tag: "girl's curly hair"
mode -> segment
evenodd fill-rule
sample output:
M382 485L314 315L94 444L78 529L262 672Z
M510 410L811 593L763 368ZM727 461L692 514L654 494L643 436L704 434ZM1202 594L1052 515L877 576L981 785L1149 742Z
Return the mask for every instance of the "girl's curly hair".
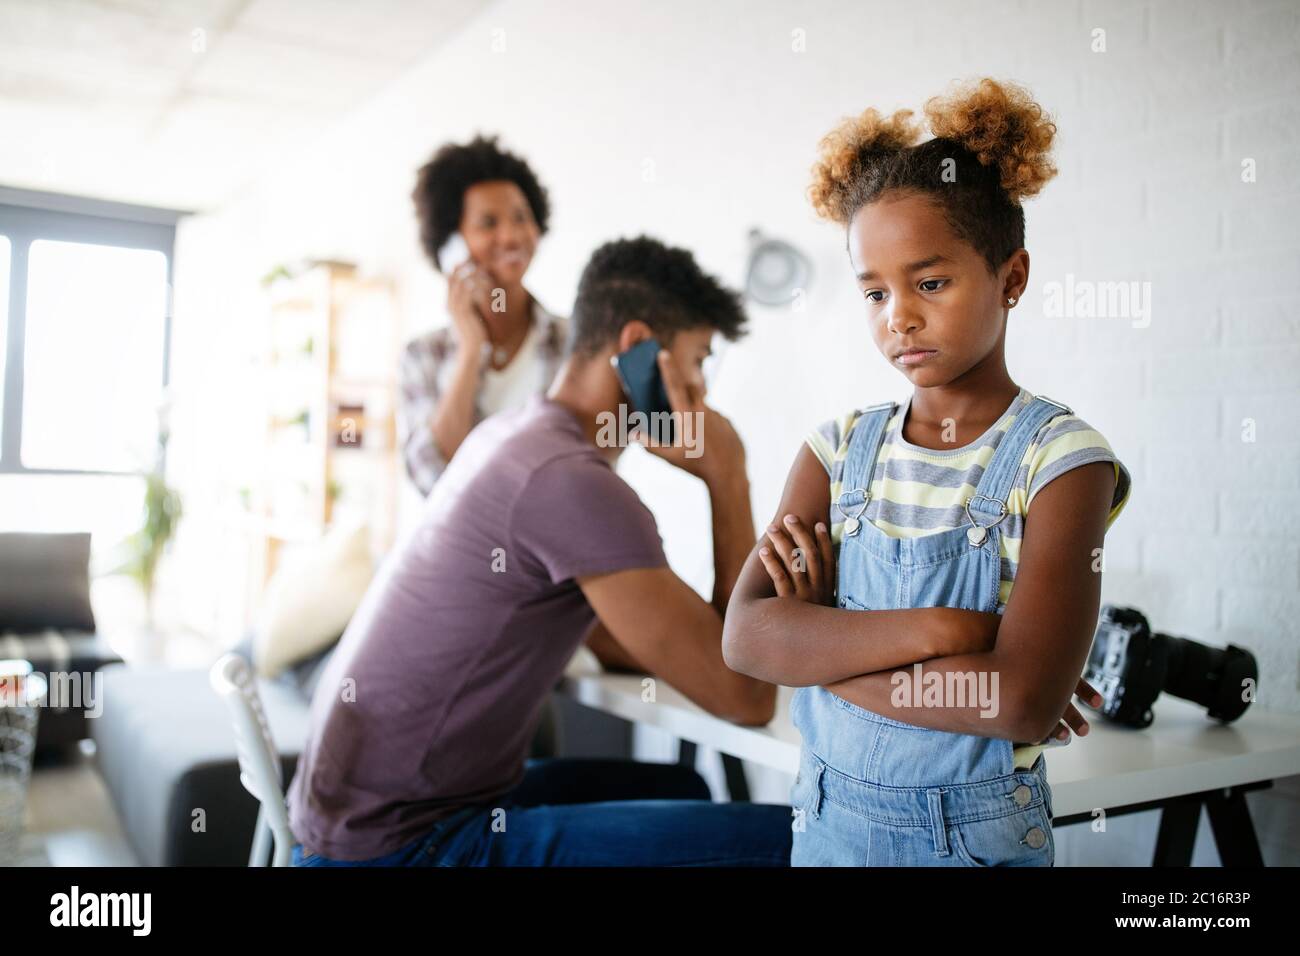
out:
M908 190L933 197L958 235L973 245L993 271L1024 244L1024 218L1021 200L1035 195L1058 172L1049 157L1057 126L1024 88L984 77L945 96L934 96L925 103L925 117L933 138L920 143L922 129L910 110L898 110L888 117L873 108L843 122L823 138L808 194L817 214L846 226L857 211L889 190Z

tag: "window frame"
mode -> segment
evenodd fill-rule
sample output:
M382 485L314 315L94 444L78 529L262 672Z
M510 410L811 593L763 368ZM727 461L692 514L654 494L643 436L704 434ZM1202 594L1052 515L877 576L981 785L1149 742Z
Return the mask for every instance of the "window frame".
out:
M28 267L31 244L38 239L104 245L161 252L164 257L167 290L163 328L162 389L169 384L175 232L181 211L0 187L0 234L9 239L9 295L4 353L0 359L4 363L3 394L0 398L0 475L140 475L144 472L130 471L26 467L21 458L22 443Z

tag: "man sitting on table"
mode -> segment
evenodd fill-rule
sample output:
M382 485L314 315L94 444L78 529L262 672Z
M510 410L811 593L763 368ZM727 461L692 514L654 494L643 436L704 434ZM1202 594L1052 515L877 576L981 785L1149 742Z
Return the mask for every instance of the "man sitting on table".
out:
M594 253L580 280L566 359L546 395L484 421L469 434L426 503L418 524L386 560L328 665L312 702L310 731L289 794L295 865L789 865L792 811L785 805L710 802L707 784L689 767L616 760L526 760L530 740L548 695L584 637L603 663L646 671L666 681L712 714L744 725L765 725L774 715L776 687L729 670L721 653L722 620L730 592L755 540L743 446L729 420L703 404L702 364L715 332L735 340L746 322L737 297L701 271L689 252L643 238L608 243ZM715 583L708 603L668 568L654 516L612 467L621 451L610 423L628 418L627 398L611 359L649 337L661 343L659 366L673 409L683 413L676 446L651 448L652 453L704 481L711 500Z

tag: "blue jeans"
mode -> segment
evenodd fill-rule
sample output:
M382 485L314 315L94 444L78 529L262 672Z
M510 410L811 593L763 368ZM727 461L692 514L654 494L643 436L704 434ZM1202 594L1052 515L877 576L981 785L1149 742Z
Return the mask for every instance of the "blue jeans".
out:
M300 844L293 847L293 866L789 866L792 840L791 808L781 804L713 803L706 783L692 768L675 765L599 759L537 759L527 761L524 779L515 789L491 804L467 807L438 822L425 835L391 854L363 861L339 861L304 852Z

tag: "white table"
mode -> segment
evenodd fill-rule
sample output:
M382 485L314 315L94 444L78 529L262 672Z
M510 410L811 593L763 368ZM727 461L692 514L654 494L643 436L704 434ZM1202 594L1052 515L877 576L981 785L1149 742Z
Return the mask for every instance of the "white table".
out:
M1161 807L1163 814L1155 855L1155 865L1189 865L1201 807L1206 807L1224 865L1261 865L1262 859L1243 793L1266 787L1276 778L1300 774L1300 717L1269 713L1252 708L1237 722L1225 726L1206 718L1203 708L1164 694L1154 706L1155 722L1145 730L1124 729L1089 713L1090 732L1065 746L1046 750L1056 826L1090 820L1099 808L1111 816ZM780 688L774 721L762 728L742 727L712 716L663 681L655 680L653 703L643 699L643 676L605 673L588 653L574 657L557 690L582 704L630 721L659 728L687 743L709 746L725 754L794 775L798 768L800 737L790 720L789 706L793 689Z

